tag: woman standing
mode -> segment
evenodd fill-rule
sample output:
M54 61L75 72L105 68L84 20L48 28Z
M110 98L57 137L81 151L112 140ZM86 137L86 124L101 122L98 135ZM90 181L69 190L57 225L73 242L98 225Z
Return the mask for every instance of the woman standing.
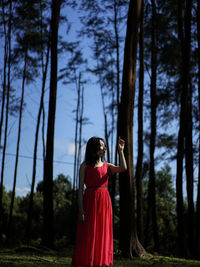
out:
M105 155L106 147L103 138L93 137L88 140L86 148L85 161L81 164L79 172L79 186L78 195L79 217L77 228L76 244L72 261L72 266L98 266L107 265L105 266L113 265L113 240L112 217L112 208L110 196L107 189L108 185L108 170L111 172L121 172L127 169L126 163L123 152L125 143L121 138L119 138L118 145L118 149L120 162L119 166L104 162L103 159ZM87 186L84 194L84 184Z

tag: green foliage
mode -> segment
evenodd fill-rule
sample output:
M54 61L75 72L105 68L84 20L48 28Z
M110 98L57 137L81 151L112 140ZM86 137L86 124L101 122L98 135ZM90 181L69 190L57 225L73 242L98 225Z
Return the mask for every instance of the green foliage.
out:
M176 209L175 192L172 180L171 168L167 165L166 165L160 169L162 170L156 171L156 210L157 214L158 232L160 243L160 252L166 255L170 255L176 253ZM147 200L148 181L145 177L144 182L144 192L143 196L144 200L144 222L146 222L147 206ZM152 234L149 241L148 239L148 244L146 248L148 252L153 250L153 245Z
M57 239L63 238L65 245L70 241L73 224L72 219L72 188L69 176L67 177L61 174L54 180L53 187L54 208L55 220L55 231ZM13 214L12 240L13 244L18 244L23 243L26 239L25 231L26 227L29 201L30 194L25 195L27 196L21 197L16 197ZM34 245L39 245L41 240L43 223L43 181L38 183L36 193L35 191L33 202L32 221L31 234L31 238ZM6 241L6 226L8 221L9 209L11 198L11 192L6 193L4 188L4 197L3 208L5 217L4 226L4 231L2 235Z

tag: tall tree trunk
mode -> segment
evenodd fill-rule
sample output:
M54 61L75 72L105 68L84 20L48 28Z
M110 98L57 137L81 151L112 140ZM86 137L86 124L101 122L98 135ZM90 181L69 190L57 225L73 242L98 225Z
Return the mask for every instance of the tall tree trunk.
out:
M29 242L31 225L32 218L33 200L35 184L36 170L37 153L38 141L39 130L42 112L43 106L45 89L47 73L48 65L49 61L49 57L50 43L48 45L46 59L45 69L42 68L43 75L42 82L42 87L41 92L40 103L38 112L36 129L35 138L34 150L33 161L33 165L32 180L30 196L29 201L28 215L27 217L26 236L27 239ZM42 61L43 59L43 54L42 56Z
M153 0L151 1L152 5L152 25L151 34L152 38L151 53L151 86L150 90L151 104L151 123L150 146L150 171L149 175L148 196L148 214L149 212L148 217L152 219L146 222L148 223L152 226L149 230L147 226L147 233L151 233L150 229L152 229L153 235L154 244L154 248L157 252L159 250L158 229L157 224L156 207L155 184L155 169L154 154L155 150L156 130L156 119L157 121L156 114L156 80L157 74L156 76L157 68L157 59L156 36L156 10L155 1Z
M176 188L177 210L177 224L178 240L178 244L179 256L182 256L181 257L186 255L186 246L185 231L184 222L183 199L183 162L185 145L184 142L184 130L186 126L185 123L187 104L187 89L186 84L182 83L181 101L181 105L179 125L178 139L177 154L177 165L176 184ZM178 0L178 32L179 36L182 55L181 70L180 70L182 74L181 76L184 81L184 79L183 75L184 71L185 61L183 56L184 54L184 37L183 30L182 7L182 0Z
M143 0L142 0L141 19L140 25L139 46L140 49L139 54L140 65L139 74L139 88L138 109L138 153L135 176L136 180L137 202L137 231L139 240L143 241L143 237L144 232L143 225L143 192L142 179L143 173L142 169L143 157L143 104L144 82L144 25L143 21L144 5Z
M2 16L4 31L4 64L3 77L4 75L3 82L3 90L2 99L1 110L0 127L0 149L1 147L1 139L2 131L4 116L5 103L6 93L6 80L7 74L6 70L8 53L7 48L7 28L5 18L4 2L3 0L1 1L2 7Z
M196 238L195 242L196 250L196 256L199 260L200 258L200 227L199 229L200 221L200 1L198 1L197 12L197 30L198 48L198 95L199 121L199 150L198 169L198 182L197 193L196 212Z
M10 93L10 82L11 62L11 27L12 7L12 0L10 0L9 3L9 16L8 35L8 63L7 82L6 102L6 114L5 123L4 138L3 151L1 169L1 174L0 193L0 232L2 233L4 228L6 227L5 223L4 223L3 204L3 191L4 173L5 161L7 142L7 135L8 125L9 113ZM2 241L0 235L0 242Z
M43 208L44 220L43 229L42 244L48 247L54 247L54 225L53 202L53 166L54 144L54 140L55 118L56 108L57 86L57 54L58 32L60 12L60 4L61 4L59 0L52 0L52 8L51 31L51 63L50 86L49 104L48 121L47 135L46 148L46 154L44 168L44 204Z
M79 115L80 113L79 122L79 131L78 152L77 166L78 170L80 168L81 160L82 143L82 134L83 120L84 104L84 88L85 87L81 86L80 106L80 110Z
M79 171L81 162L81 153L82 129L83 111L83 103L84 99L83 95L84 91L83 86L81 84L81 73L79 73L79 103L77 107L78 108L78 112L77 123L78 121L77 129L78 133L77 138L77 144L78 144L77 149L77 153L76 170L77 168L76 174L77 172L76 183L77 187L75 188L78 188L78 181ZM76 200L77 202L77 199Z
M77 182L78 178L77 178L79 174L77 169L77 165L78 149L77 145L78 143L78 133L79 119L79 115L80 99L80 89L81 91L80 84L80 75L78 80L77 87L77 98L76 115L75 132L75 145L74 162L74 166L73 183L73 201L75 201L75 192L77 188Z
M121 137L126 140L125 152L125 156L128 168L126 172L120 174L119 180L120 188L120 228L119 245L123 255L133 256L133 252L139 254L139 255L145 252L137 237L136 229L134 197L134 191L133 154L133 117L134 99L135 91L136 69L137 42L138 38L138 25L140 20L141 8L141 0L130 0L129 5L126 38L125 43L123 72L121 101L119 109L118 124L118 132Z
M193 148L192 127L193 129L192 120L192 94L190 68L191 46L191 18L192 0L186 0L185 25L184 24L185 31L184 52L185 61L183 77L184 77L183 83L187 86L187 101L186 124L185 148L186 156L186 179L187 183L186 190L187 188L188 210L188 246L190 253L190 255L194 255L194 212L193 189L194 178L193 175Z
M120 60L119 51L120 47L119 42L119 36L118 21L117 4L117 0L114 0L114 6L113 4L114 10L114 29L115 33L116 51L116 62L117 80L117 92L116 107L117 117L118 117L120 101ZM111 188L110 192L112 203L113 208L113 212L115 212L115 204L116 186L116 182L117 176L116 174L112 174L110 178L111 180ZM119 122L117 119L117 123L116 128L117 129L116 134L115 157L115 163L117 166L118 156L118 135L119 137L118 128L119 130L118 123Z
M13 208L14 207L15 193L17 177L18 166L19 152L21 135L21 131L22 117L24 101L24 93L26 76L27 60L28 54L28 50L27 47L24 53L24 67L23 71L22 88L21 94L20 111L19 117L18 132L17 145L16 152L15 167L14 172L13 187L11 199L10 209L8 227L8 231L7 235L8 241L9 242L12 226Z

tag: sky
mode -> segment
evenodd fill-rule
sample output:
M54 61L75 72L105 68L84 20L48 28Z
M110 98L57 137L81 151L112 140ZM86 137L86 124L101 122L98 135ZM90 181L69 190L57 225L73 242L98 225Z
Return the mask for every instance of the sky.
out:
M54 179L61 173L67 176L73 177L74 149L75 123L75 114L73 111L76 106L76 93L75 86L71 85L63 85L62 81L59 81L57 87L57 95L56 114L55 125L54 148L54 163L53 167L54 171L53 175ZM41 83L37 80L30 86L26 86L25 91L25 100L26 106L24 110L22 121L22 130L19 154L20 155L18 165L16 192L17 196L25 196L30 190L32 177L33 161L33 152L35 137L35 132L36 122L39 105L41 87ZM89 124L83 126L83 131L82 135L84 140L88 140L91 136L97 136L104 137L104 122L100 89L94 78L85 87L84 117L89 118ZM15 159L17 141L18 121L18 116L14 117L10 117L9 126L9 133L6 153L6 158L4 174L4 185L7 191L12 190L14 173ZM71 41L76 40L76 30L80 30L80 24L76 13L72 10L69 8L62 10L62 14L66 14L72 25L70 33L66 36L65 26L59 27L59 32L63 38L67 38ZM41 134L41 127L40 130L37 158L36 184L43 179L42 143ZM91 62L92 55L90 53L88 40L82 40L83 51ZM67 55L63 54L58 56L58 70L64 66L67 61ZM45 97L45 103L46 121L48 115L49 77L47 78L47 89ZM136 142L137 129L136 120L136 112L135 110L134 121L134 141ZM16 90L20 97L21 84L17 82ZM174 175L176 172L176 162L172 162L172 169ZM134 145L134 158L137 154L137 145ZM0 163L1 165L2 155L0 152ZM136 163L135 157L133 162ZM149 125L144 126L149 128Z
M75 123L75 114L73 111L76 105L76 91L74 85L63 85L61 81L59 81L57 87L57 96L56 113L55 126L54 149L54 179L61 173L67 176L73 177L74 147ZM18 170L17 175L16 194L20 196L27 194L30 190L32 177L33 161L33 153L36 122L39 105L41 84L36 79L36 82L30 86L26 86L25 91L25 100L26 106L23 113L22 123L21 140L20 144ZM92 136L99 136L104 137L104 124L100 91L100 90L94 79L93 81L85 86L85 91L84 116L89 118L89 124L83 126L83 131L82 135L85 140L87 140ZM7 152L4 174L4 185L7 191L11 190L13 185L16 148L18 125L18 116L10 118L9 125L9 133L6 154ZM36 184L43 179L42 143L41 134L41 127L38 146L37 163ZM76 34L75 33L80 26L76 13L71 10L64 10L62 13L66 12L69 19L72 24L71 31L68 37L71 40L75 39ZM66 61L66 57L63 53L62 56L58 56L58 69L62 68ZM48 101L49 91L47 90L45 96L46 121L48 114ZM19 97L21 92L21 84L17 82L16 86ZM65 28L64 26L59 29L60 34L65 38ZM47 85L48 90L49 85L49 78L48 76ZM3 156L0 155L0 162Z

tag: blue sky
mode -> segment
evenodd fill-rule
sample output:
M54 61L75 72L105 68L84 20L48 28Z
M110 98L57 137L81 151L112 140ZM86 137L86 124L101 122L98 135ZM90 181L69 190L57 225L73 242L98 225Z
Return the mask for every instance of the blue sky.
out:
M73 111L76 105L76 91L74 85L63 85L62 82L58 82L55 129L54 152L54 178L56 178L59 173L73 177L74 143L75 123L74 119L75 115ZM25 91L25 99L26 107L23 114L21 139L19 155L23 156L19 158L16 191L17 195L25 195L30 189L31 181L32 177L33 153L35 130L39 104L41 83L37 81L30 86L26 86ZM89 118L90 124L83 126L83 138L86 140L92 136L104 136L104 123L102 111L102 105L99 87L94 80L85 86L84 116ZM14 170L16 148L18 125L18 116L14 118L10 116L9 127L9 131L6 160L4 174L4 184L7 191L12 189ZM36 184L43 179L42 145L41 132L40 128L40 135L38 147L38 158L37 165ZM71 41L75 38L75 32L80 26L77 16L72 10L64 10L63 13L67 11L69 20L72 24L72 28L69 37ZM58 70L62 67L65 62L65 55L63 55L58 57ZM46 118L47 120L48 112L48 97L49 91L47 90L45 100ZM21 84L20 82L16 84L17 88L17 92L20 97L21 90ZM65 39L65 29L64 26L60 28L60 33ZM49 85L49 78L48 76L47 85L48 90Z
M76 106L76 93L75 86L71 85L63 85L62 82L58 82L56 115L55 128L54 153L54 179L58 174L62 173L67 176L73 177L74 148L75 118L73 111ZM39 105L41 83L38 81L25 89L25 97L26 107L23 114L22 125L22 132L19 155L24 156L19 158L16 191L17 195L23 196L30 190L32 175L34 138L35 134L36 121ZM83 126L83 138L86 140L93 136L99 136L104 137L104 122L102 108L102 103L99 86L93 78L91 82L85 85L85 91L84 116L88 118L90 123ZM13 182L15 158L16 148L18 124L18 117L10 117L9 126L9 132L4 175L4 184L7 191L12 189ZM65 30L65 26L60 27L60 34L72 41L76 39L76 30L80 29L80 24L75 12L71 10L66 9L61 12L67 15L69 20L72 24L71 33L66 37ZM38 148L38 155L36 179L36 184L43 179L42 145L41 132L41 127ZM89 44L86 38L82 43L84 51L87 55L91 63L92 56L89 49ZM61 69L67 60L67 55L63 54L58 56L58 69ZM134 128L134 142L136 142L137 130L136 118L137 112L135 109ZM46 120L48 113L48 97L49 91L47 90L45 100ZM176 174L176 161L171 164L173 174ZM17 85L17 92L20 96L21 85L19 82ZM137 157L137 146L135 143L134 148L134 157ZM48 89L49 85L49 76L46 84ZM149 121L144 126L149 127ZM134 159L134 164L136 163L136 159ZM0 155L0 163L1 161L1 153ZM146 85L148 86L148 81Z

